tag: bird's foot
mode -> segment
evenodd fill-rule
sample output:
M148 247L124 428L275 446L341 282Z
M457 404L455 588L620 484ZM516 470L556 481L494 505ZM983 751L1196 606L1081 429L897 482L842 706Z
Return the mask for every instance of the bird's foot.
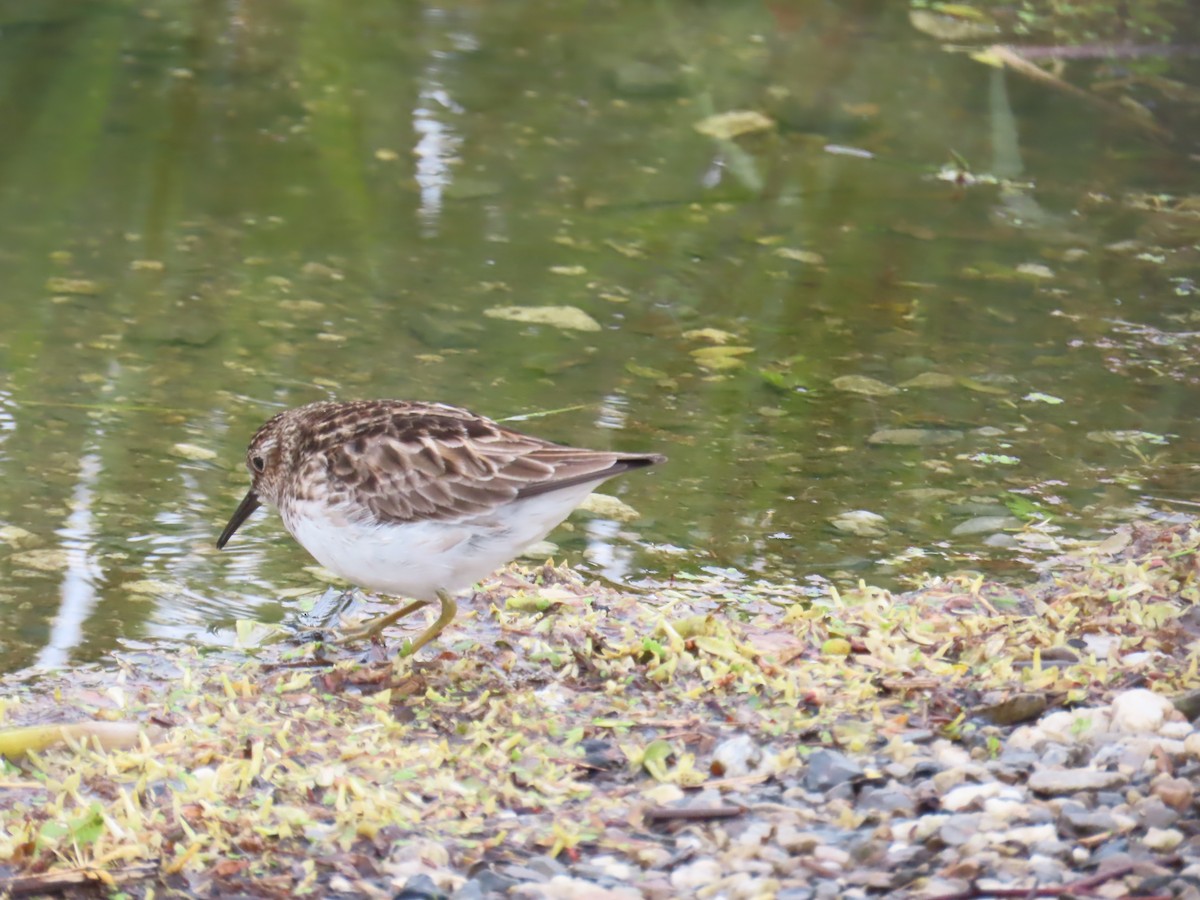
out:
M401 657L413 656L418 650L437 637L454 618L457 612L457 606L454 600L445 591L439 590L437 594L441 605L441 610L437 620L413 641L405 641L402 645L400 652Z
M398 610L371 620L358 627L343 632L334 643L344 645L363 640L372 640L380 635L385 628L427 605L429 601L415 601Z

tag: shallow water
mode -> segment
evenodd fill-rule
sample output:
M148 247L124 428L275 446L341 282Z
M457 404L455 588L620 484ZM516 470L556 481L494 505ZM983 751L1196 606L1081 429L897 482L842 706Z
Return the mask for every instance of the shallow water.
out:
M553 537L570 560L621 582L721 566L760 576L903 585L923 571L1020 569L1064 541L1152 511L1187 514L1196 492L1197 205L1183 201L1195 179L1196 108L1162 84L1196 85L1193 58L1073 63L1066 75L1111 103L1104 107L944 50L895 4L509 3L308 2L298 4L66 3L5 7L0 36L4 130L0 163L0 669L69 664L151 641L231 642L235 619L274 620L323 587L275 518L259 514L223 554L212 543L246 485L241 454L256 425L279 408L328 397L406 396L457 403L566 443L667 453L669 465L620 480L609 488L643 515L632 524L581 515ZM583 310L596 330L522 323L487 312L548 304ZM700 133L696 124L739 108L769 118L738 138ZM1159 132L1116 112L1125 96L1152 109ZM957 153L985 183L938 176ZM1180 45L1196 39L1168 29L1156 36Z

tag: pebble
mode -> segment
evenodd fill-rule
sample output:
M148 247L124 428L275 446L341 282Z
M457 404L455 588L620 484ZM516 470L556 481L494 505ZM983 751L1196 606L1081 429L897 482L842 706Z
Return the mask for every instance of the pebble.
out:
M715 859L703 859L677 867L670 875L670 884L679 891L694 891L716 882L724 874L721 866Z
M1064 769L1042 768L1032 773L1027 781L1030 789L1036 792L1046 794L1066 794L1084 791L1102 790L1125 784L1128 778L1120 772L1111 772L1088 769Z
M429 875L422 873L408 878L401 891L394 895L394 900L440 900L446 896L445 892L439 889L437 885Z
M1175 713L1174 707L1168 698L1147 689L1134 689L1117 694L1112 701L1112 729L1118 732L1143 734L1157 732Z
M821 749L812 754L808 761L808 768L804 777L804 785L809 791L823 792L852 779L861 778L864 773L862 766L840 751Z
M942 808L951 812L963 811L969 808L980 808L984 800L997 796L1007 789L1000 782L989 782L981 784L962 785L954 788L943 797L941 803Z
M1195 788L1189 780L1181 778L1176 778L1165 775L1155 780L1151 787L1153 794L1158 797L1167 805L1180 812L1186 811L1194 802Z
M873 811L906 817L910 817L916 813L916 796L913 790L893 782L884 787L866 787L859 794L857 804L859 810Z
M1157 852L1171 852L1182 843L1184 836L1182 832L1174 828L1163 829L1151 827L1141 841L1146 847Z
M1176 810L1167 806L1159 796L1151 796L1138 801L1134 806L1134 811L1139 821L1147 827L1156 828L1167 828L1176 824L1180 818L1180 813Z

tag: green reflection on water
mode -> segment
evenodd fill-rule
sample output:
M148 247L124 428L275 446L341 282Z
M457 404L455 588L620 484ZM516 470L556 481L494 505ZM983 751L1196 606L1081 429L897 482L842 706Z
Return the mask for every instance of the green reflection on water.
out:
M915 41L901 6L863 3L797 12L784 4L306 2L294 4L121 3L4 8L0 64L6 128L0 147L0 523L11 529L0 552L0 642L4 669L93 658L128 640L227 640L236 617L281 617L280 592L320 587L276 520L256 519L233 554L217 554L211 542L245 485L241 453L252 430L275 409L323 397L399 396L446 400L498 417L565 409L522 426L568 443L666 451L672 463L656 474L611 486L644 515L628 527L584 518L556 536L571 554L620 579L716 563L779 577L865 577L889 584L927 568L1005 564L1024 550L951 530L974 516L1050 512L1066 534L1089 534L1151 494L1185 495L1196 430L1189 414L1190 220L1094 199L1134 184L1181 190L1133 134L1109 131L1096 113L1010 83L1004 92L986 67ZM1038 180L1037 190L960 189L931 177L953 149L1002 175ZM576 306L602 326L593 333L486 317L496 306ZM732 140L700 135L696 122L731 109L759 110L776 125ZM957 443L900 446L869 441L881 429L962 431ZM879 536L841 532L828 521L859 508L885 516ZM880 396L837 389L833 380L852 374L907 388ZM1174 435L1164 447L1096 436L1118 428ZM828 152L830 143L864 149L875 158ZM1061 406L1023 398L1035 392L1063 399Z

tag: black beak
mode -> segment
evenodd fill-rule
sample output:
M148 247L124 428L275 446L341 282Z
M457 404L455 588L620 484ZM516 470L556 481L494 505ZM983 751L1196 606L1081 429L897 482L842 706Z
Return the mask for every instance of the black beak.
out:
M238 506L216 542L217 549L223 549L227 542L242 524L261 504L259 496L252 488L246 495Z

